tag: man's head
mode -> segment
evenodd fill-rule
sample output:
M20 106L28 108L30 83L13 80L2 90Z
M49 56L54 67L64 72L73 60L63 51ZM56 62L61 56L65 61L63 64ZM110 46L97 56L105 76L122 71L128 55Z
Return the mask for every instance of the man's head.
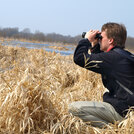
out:
M125 48L125 43L127 35L127 32L125 26L123 24L113 23L109 22L111 23L107 23L102 26L101 30L102 40L100 42L100 47L102 51L108 51L106 50L110 48L109 47L113 46L117 46L121 48Z

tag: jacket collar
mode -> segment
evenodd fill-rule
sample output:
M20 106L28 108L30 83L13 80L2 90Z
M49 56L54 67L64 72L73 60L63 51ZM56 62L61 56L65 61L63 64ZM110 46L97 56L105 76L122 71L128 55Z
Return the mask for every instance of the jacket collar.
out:
M110 46L106 52L108 52L114 48L116 46Z

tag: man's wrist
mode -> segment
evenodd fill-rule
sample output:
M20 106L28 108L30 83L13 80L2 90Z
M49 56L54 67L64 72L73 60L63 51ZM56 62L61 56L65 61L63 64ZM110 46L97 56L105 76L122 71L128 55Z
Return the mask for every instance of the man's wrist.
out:
M92 48L96 46L98 44L93 42L91 44Z

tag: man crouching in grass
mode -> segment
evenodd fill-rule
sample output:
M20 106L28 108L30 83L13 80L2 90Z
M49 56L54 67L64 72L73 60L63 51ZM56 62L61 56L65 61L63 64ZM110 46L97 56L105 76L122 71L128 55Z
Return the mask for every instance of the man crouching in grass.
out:
M91 122L91 125L97 127L102 127L106 124L110 123L114 123L116 121L121 121L125 116L127 113L128 109L132 106L134 106L134 55L133 55L129 52L125 50L124 51L127 34L126 27L122 24L120 24L111 22L103 25L101 29L101 33L99 30L90 30L90 31L86 33L85 38L79 41L78 45L74 53L74 62L78 65L82 67L97 73L101 74L102 78L103 85L107 88L109 92L105 92L103 96L103 102L89 101L82 101L72 102L69 106L69 112L85 121L86 122ZM89 48L91 50L91 54L88 53ZM99 35L100 37L96 37L96 35Z

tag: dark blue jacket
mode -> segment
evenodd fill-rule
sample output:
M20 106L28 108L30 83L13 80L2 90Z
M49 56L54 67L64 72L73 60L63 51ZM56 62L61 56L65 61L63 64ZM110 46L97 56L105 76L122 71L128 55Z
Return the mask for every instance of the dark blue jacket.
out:
M74 62L80 66L97 73L101 74L103 83L105 87L110 91L105 93L104 92L103 98L104 102L110 103L121 116L125 116L127 112L128 109L132 106L134 106L134 95L131 94L125 90L124 89L121 85L117 83L117 81L122 84L123 84L123 86L127 88L133 93L134 93L134 61L132 61L118 52L114 51L115 47L108 52L104 52L100 51L99 43L98 45L97 45L93 48L91 48L91 43L87 40L89 39L82 39L79 43L74 53ZM88 53L88 50L91 49L91 54Z

